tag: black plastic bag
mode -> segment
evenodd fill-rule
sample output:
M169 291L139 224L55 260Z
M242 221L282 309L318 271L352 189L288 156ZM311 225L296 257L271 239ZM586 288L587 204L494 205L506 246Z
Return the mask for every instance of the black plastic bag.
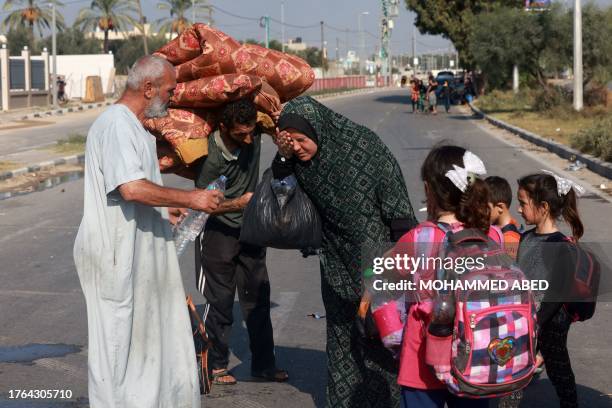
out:
M244 212L243 220L239 242L262 247L269 247L281 249L316 249L321 247L321 219L314 205L298 184L294 175L289 176L282 180L273 180L272 171L269 169L264 172L262 179Z

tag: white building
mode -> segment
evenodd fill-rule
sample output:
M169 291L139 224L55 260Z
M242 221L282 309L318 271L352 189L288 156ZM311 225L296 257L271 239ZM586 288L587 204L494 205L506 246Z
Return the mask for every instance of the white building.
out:
M289 39L288 43L285 44L285 46L286 50L295 51L305 51L308 47L306 43L302 42L302 38L300 37L295 38L297 39Z

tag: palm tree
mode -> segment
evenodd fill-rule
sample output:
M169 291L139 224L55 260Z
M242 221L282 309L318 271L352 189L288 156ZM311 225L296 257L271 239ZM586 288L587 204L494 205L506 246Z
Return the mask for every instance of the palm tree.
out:
M74 25L83 29L90 29L95 30L98 26L104 33L104 40L103 45L104 53L108 53L108 37L110 31L126 31L129 26L140 27L136 17L138 8L134 0L92 0L90 7L82 9L77 17Z
M6 0L3 7L4 11L9 13L2 24L4 30L16 29L20 26L28 27L31 45L34 45L35 40L34 29L37 29L41 39L43 35L43 30L51 28L52 20L52 12L49 3L55 3L56 7L64 4L57 0L44 0L40 1L32 0ZM56 28L62 30L65 26L62 14L56 11Z
M170 17L161 18L157 22L160 26L160 33L164 34L170 31L171 35L175 33L179 34L187 28L191 24L195 22L186 16L190 10L190 14L194 14L202 10L206 10L210 13L212 9L207 0L164 0L158 4L158 9L163 10L169 10L170 14Z

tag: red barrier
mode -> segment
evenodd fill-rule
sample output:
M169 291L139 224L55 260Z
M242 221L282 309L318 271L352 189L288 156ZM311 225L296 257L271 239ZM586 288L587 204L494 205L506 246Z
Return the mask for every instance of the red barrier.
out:
M309 89L309 91L317 91L333 89L366 88L366 76L345 76L343 77L325 78L321 78L315 79L313 85Z

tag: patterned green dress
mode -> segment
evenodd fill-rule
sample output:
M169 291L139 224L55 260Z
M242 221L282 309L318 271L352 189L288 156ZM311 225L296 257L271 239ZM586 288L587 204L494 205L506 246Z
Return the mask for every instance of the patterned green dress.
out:
M393 407L399 405L399 390L396 380L397 364L389 352L377 341L367 340L360 336L355 323L362 290L361 271L361 253L363 245L381 243L390 241L390 222L395 219L410 219L416 222L400 167L390 151L374 132L333 111L309 97L299 97L286 104L282 113L295 113L307 120L318 134L318 154L309 162L296 162L295 173L301 186L319 210L323 223L323 246L320 260L322 293L327 319L327 347L328 373L326 403L327 407Z

